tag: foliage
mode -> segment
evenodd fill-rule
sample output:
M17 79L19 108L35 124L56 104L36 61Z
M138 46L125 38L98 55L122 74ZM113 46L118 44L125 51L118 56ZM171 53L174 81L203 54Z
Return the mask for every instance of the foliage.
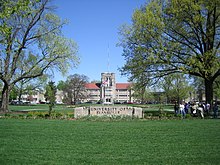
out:
M217 98L220 98L220 77L218 77L215 82L214 87L215 100L216 102Z
M133 81L133 85L132 87L134 92L133 96L138 100L140 100L141 103L143 103L147 101L147 97L151 94L148 92L147 91L147 87L149 86L150 82L151 81L147 79L148 75L143 72L141 72L138 77L130 77L130 81Z
M64 95L64 102L68 104L74 104L74 105L79 101L86 98L87 96L86 90L85 88L85 84L88 83L88 77L84 75L75 74L73 75L68 76L66 82L60 81L58 85L58 86L62 91L63 89Z
M192 86L194 89L193 91L192 89L191 95L195 95L193 96L193 100L197 101L195 100L203 101L203 96L205 93L205 88L204 79L203 79L199 77L193 77L193 81Z
M10 93L9 100L16 100L18 95L18 89L15 87L13 87Z
M135 99L136 100L140 100L140 103L144 104L149 102L153 102L155 100L154 96L153 92L154 93L151 89L147 88L142 88L144 87L140 88L141 87L137 84L134 84L133 88L134 92L133 94L132 94Z
M219 38L220 36L220 9L219 11L220 1L216 0L201 0L197 1L185 0L168 1L158 0L152 0L152 1L134 12L132 19L132 25L123 25L120 31L121 39L120 44L123 48L123 55L126 61L125 65L121 69L122 74L130 76L134 79L139 77L142 72L147 74L146 81L150 78L155 83L165 76L174 73L182 73L200 77L204 80L206 97L207 102L211 103L213 96L213 82L220 74L219 50L220 46Z
M32 99L32 95L34 95L38 93L39 92L43 92L43 90L46 85L47 79L48 79L48 75L43 75L39 77L32 79L34 78L28 79L24 79L15 84L16 88L18 88L18 96L19 96L18 100L21 101L21 96L25 94L28 95L28 101L33 101Z
M35 78L47 74L52 74L54 70L56 70L62 73L66 73L70 67L74 67L78 64L77 49L76 43L71 40L64 37L62 33L62 28L67 22L54 14L52 9L49 5L49 0L41 0L43 1L35 0L31 1L27 0L23 0L13 1L5 0L1 1L0 20L0 52L1 56L0 63L0 78L3 83L2 98L2 111L8 111L8 103L9 93L15 84L21 81Z
M51 81L49 82L48 83L48 84L46 88L46 92L44 96L47 102L48 100L49 102L49 116L51 116L51 113L55 104L56 104L56 96L57 88L55 84L56 83Z
M20 114L12 113L5 113L4 115L0 115L0 118L11 119L11 118L22 119L48 119L69 120L74 118L74 116L73 112L69 113L71 112L66 113L68 112L51 112L51 114L47 113L49 112L33 111L31 111L27 113L18 113Z
M189 94L192 90L192 89L188 83L188 77L185 75L179 73L175 73L177 74L174 74L163 77L163 80L159 82L159 88L160 88L165 92L168 104L175 100L176 101L179 103L187 98L189 98Z
M107 116L109 115L106 115L102 116L85 116L77 120L88 121L104 121L102 122L106 121L104 122L111 121L127 121L138 120L138 118L130 116L125 115L123 116L115 115Z
M63 90L65 87L65 82L62 80L60 80L57 85L57 89L59 90Z

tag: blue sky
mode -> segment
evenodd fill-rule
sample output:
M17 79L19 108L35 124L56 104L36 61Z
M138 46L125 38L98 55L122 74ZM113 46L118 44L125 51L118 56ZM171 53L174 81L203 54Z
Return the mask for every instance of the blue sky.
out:
M122 56L122 48L115 45L119 43L119 39L118 30L121 25L125 23L130 24L131 20L132 14L134 10L145 4L146 0L54 0L53 4L57 6L56 12L61 18L69 20L69 24L63 28L63 32L66 37L71 38L78 44L79 49L80 63L78 67L71 69L67 75L78 73L79 74L83 74L89 77L90 81L95 80L100 80L101 73L107 71L116 73L116 82L126 82L128 77L122 77L117 68L122 67L125 62ZM66 77L63 77L58 74L55 77L55 81L66 80Z

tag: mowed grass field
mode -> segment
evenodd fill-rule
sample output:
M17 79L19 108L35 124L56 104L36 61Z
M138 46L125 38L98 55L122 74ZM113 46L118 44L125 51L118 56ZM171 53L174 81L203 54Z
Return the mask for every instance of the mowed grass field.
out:
M49 109L49 105L47 104L37 104L35 105L9 105L9 110L13 112L16 111L48 111ZM53 110L61 112L72 111L73 111L73 108L68 108L68 106L64 105L56 105L53 109Z
M60 164L96 164L154 164L184 164L196 164L209 165L220 164L220 120L208 119L203 120L199 119L191 120L145 120L123 121L116 121L108 122L98 121L62 120L44 120L14 119L0 119L0 164L4 165L11 164L15 165L18 164L49 164L53 165Z

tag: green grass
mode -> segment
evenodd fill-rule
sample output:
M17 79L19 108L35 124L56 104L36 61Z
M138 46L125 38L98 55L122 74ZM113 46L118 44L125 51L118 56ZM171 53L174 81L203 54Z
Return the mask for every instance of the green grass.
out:
M220 153L220 120L158 120L154 121L148 120L112 122L77 121L61 120L33 120L11 119L0 119L0 163L5 165L10 164L61 164L59 165L68 164L133 164L183 164L219 164Z
M49 109L49 105L45 104L39 104L35 105L9 105L9 110L14 111L48 111ZM69 108L65 105L54 105L56 106L52 109L56 111L69 112L73 112L73 108Z

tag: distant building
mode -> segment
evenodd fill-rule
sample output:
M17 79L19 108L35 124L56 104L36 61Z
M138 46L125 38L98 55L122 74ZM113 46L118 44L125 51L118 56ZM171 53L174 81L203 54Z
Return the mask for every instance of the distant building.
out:
M95 102L100 101L107 104L111 104L117 102L133 102L133 98L132 96L133 92L131 89L131 83L116 83L115 77L115 73L111 73L107 72L105 73L101 73L101 83L90 83L86 84L86 89L88 96L86 100L89 101Z
M45 103L47 102L44 96L45 91L39 92L40 91L36 92L34 93L36 94L31 95L27 94L23 94L21 97L21 101L25 102L29 102L33 104ZM56 101L58 104L62 104L63 103L62 101L64 97L63 92L64 91L57 90L56 95Z
M135 101L134 100L132 96L133 92L131 88L132 83L116 83L115 77L115 73L111 73L107 72L105 73L101 73L101 83L89 83L85 84L87 98L83 100L80 101L83 102L100 102L108 104L118 103L122 103L127 102L127 103ZM22 95L22 101L29 101L36 104L41 103L46 103L46 101L44 95L45 92L38 92L34 95ZM58 104L62 104L63 102L64 95L63 91L58 90L56 94L56 101Z
M44 93L37 91L39 92L35 92L35 94L31 95L27 94L23 94L21 97L21 101L26 102L30 102L34 104L37 104L42 102L46 102L44 95Z

